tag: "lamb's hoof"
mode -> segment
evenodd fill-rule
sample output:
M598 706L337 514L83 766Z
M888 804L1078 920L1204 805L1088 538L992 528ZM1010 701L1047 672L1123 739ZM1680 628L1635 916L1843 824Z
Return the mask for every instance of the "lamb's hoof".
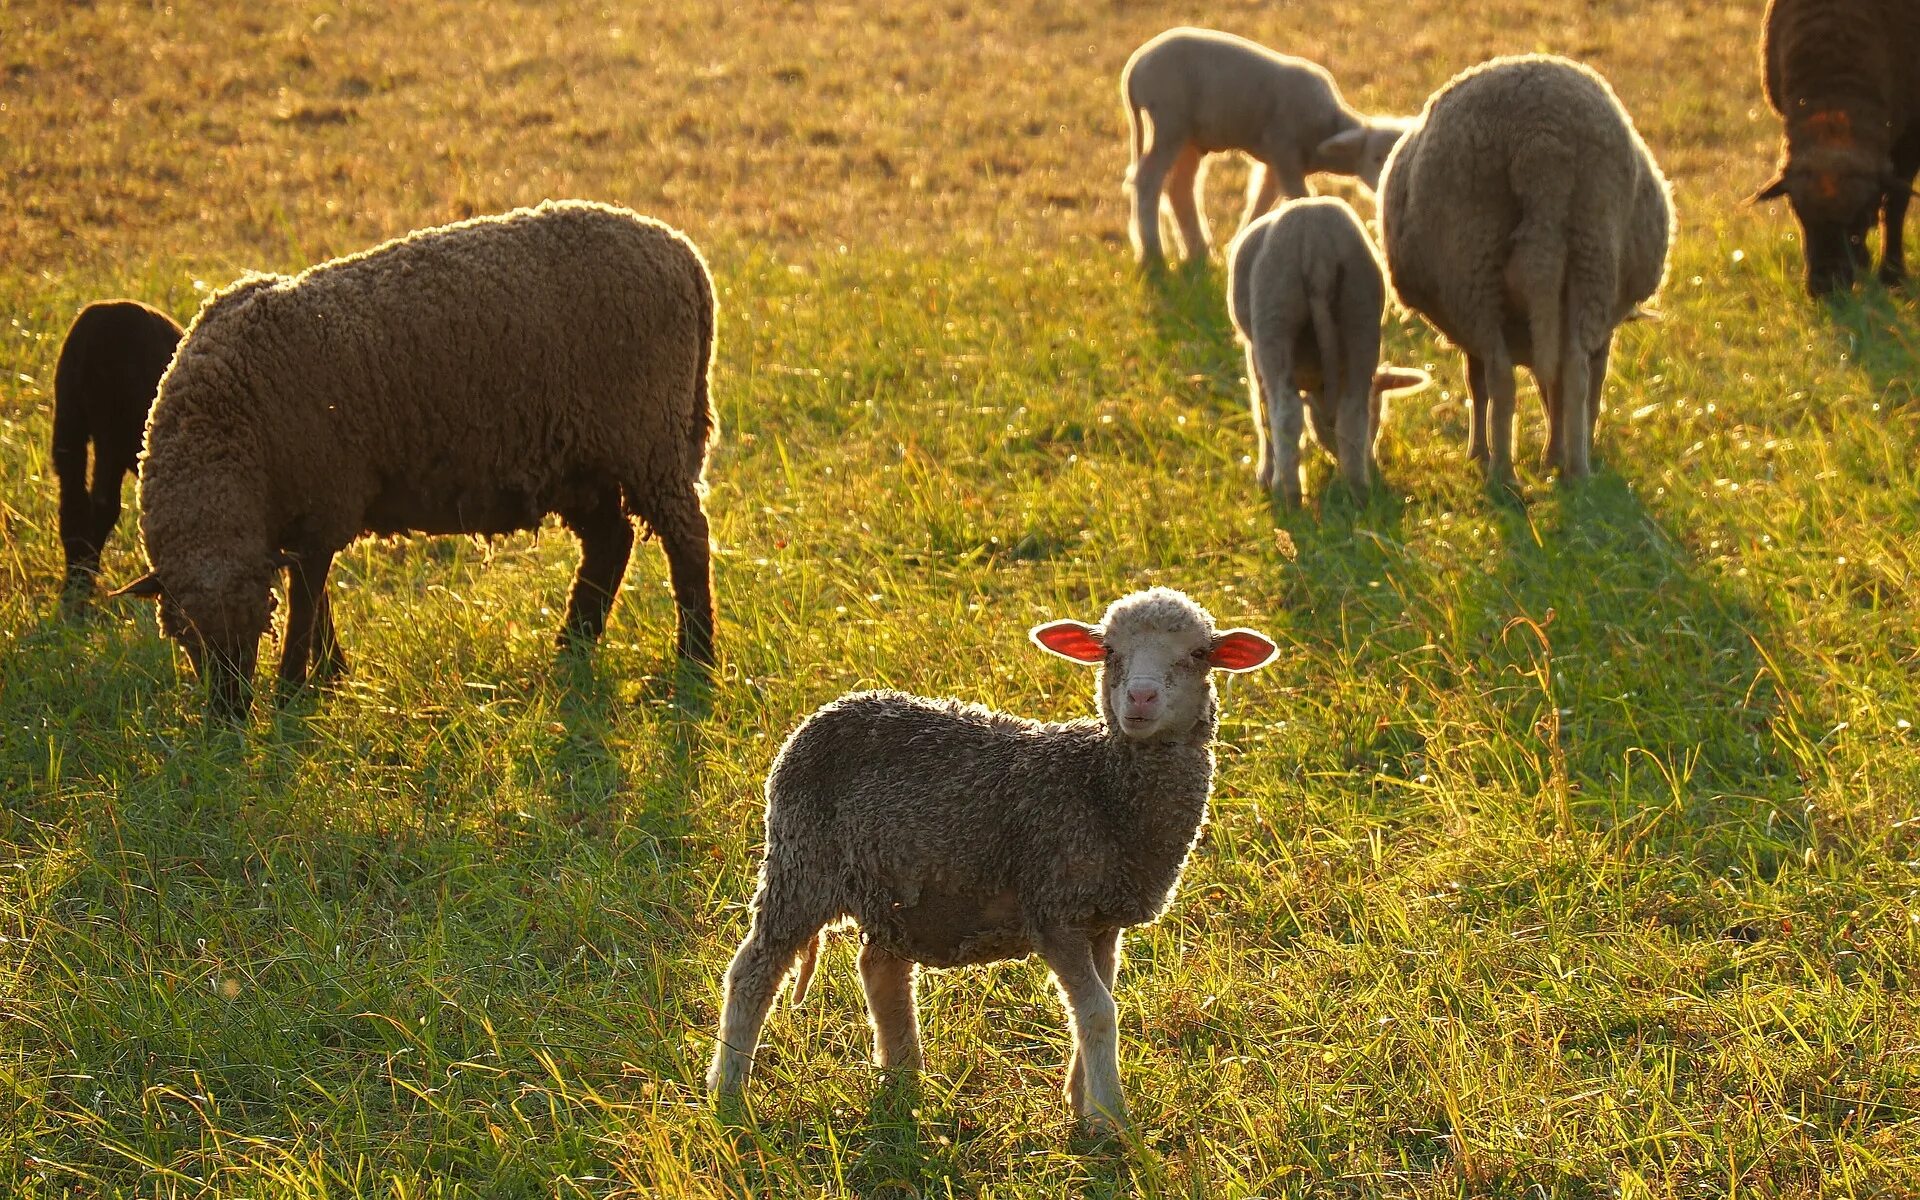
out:
M1098 1141L1110 1141L1119 1139L1129 1131L1130 1127L1126 1112L1123 1108L1116 1114L1096 1109L1079 1114L1076 1130L1081 1136Z

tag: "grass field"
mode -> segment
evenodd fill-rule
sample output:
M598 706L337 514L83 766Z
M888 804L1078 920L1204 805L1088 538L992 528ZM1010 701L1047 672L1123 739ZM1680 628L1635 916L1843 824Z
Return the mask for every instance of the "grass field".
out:
M1920 693L1918 308L1875 288L1828 308L1806 302L1787 214L1738 204L1771 170L1776 127L1757 89L1758 0L1220 3L782 5L514 3L83 5L0 2L0 1047L0 1195L51 1196L1781 1196L1920 1195ZM663 556L643 545L600 654L556 663L550 643L577 550L568 535L362 543L335 568L336 604L353 675L234 734L203 725L190 670L133 601L63 620L47 437L58 340L86 299L133 294L188 317L202 292L246 268L289 269L428 223L569 194L623 203L678 223L709 251L723 293L712 492L723 670L706 693L673 678ZM1592 483L1571 492L1524 468L1520 504L1493 503L1469 469L1458 362L1412 320L1389 329L1389 352L1440 377L1389 418L1380 495L1277 513L1252 486L1252 432L1216 268L1151 290L1132 274L1123 236L1118 66L1152 32L1196 19L1326 61L1363 107L1409 111L1456 69L1503 50L1583 56L1610 76L1675 183L1682 233L1657 321L1621 333ZM847 939L831 943L814 996L770 1021L750 1126L718 1124L701 1094L723 965L742 932L759 842L759 780L786 730L842 689L885 684L1065 718L1090 710L1089 678L1025 645L1025 629L1153 582L1173 585L1281 642L1282 658L1229 690L1212 822L1167 918L1132 935L1119 984L1123 1075L1139 1136L1118 1147L1077 1140L1058 1094L1067 1038L1037 964L930 976L923 989L929 1068L917 1094L877 1086ZM110 581L141 569L129 519L106 556ZM1213 191L1220 238L1243 174L1223 164ZM1523 399L1523 453L1541 447L1538 406Z

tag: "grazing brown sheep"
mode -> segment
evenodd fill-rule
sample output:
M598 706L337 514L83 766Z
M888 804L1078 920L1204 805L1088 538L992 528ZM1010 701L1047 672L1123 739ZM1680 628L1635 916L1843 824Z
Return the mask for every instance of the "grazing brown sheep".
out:
M1764 83L1769 102L1785 123L1783 160L1777 176L1755 195L1754 200L1786 197L1801 227L1808 292L1816 297L1852 284L1855 274L1872 264L1865 237L1878 218L1882 229L1882 281L1892 286L1904 278L1903 225L1920 165L1920 0L1771 0L1765 18L1762 48Z
M780 751L766 782L766 849L749 933L727 969L718 1043L707 1081L717 1100L733 1099L746 1083L773 998L797 963L794 1001L803 997L814 969L823 927L850 916L861 928L860 972L873 1025L875 1061L883 1068L917 1071L922 1060L914 994L917 966L952 967L1040 955L1052 970L1073 1023L1074 1044L1064 1091L1078 1116L1097 1129L1124 1124L1113 990L1123 929L1156 919L1169 904L1206 814L1218 715L1212 670L1249 671L1269 661L1276 647L1253 630L1216 630L1212 616L1183 593L1157 587L1116 600L1097 628L1066 619L1033 628L1031 640L1057 655L1101 668L1095 684L1099 718L1049 725L954 701L878 691L848 695L816 711L794 731Z
M1667 182L1608 83L1593 70L1563 58L1533 55L1496 59L1460 73L1430 98L1420 118L1391 156L1382 177L1381 222L1389 275L1403 305L1421 314L1465 353L1473 405L1469 451L1499 484L1511 482L1516 365L1530 366L1540 387L1550 433L1544 462L1558 465L1564 481L1586 476L1614 331L1656 293L1664 277L1675 222Z
M181 328L166 314L132 299L90 303L76 316L63 343L54 378L55 403L51 458L59 486L59 530L66 561L65 586L70 596L79 596L99 574L100 555L120 516L123 479L136 468L146 422L159 382L181 337ZM93 455L89 481L89 446Z
M661 537L679 610L679 653L699 663L712 662L713 615L703 474L714 419L707 389L715 322L713 287L700 252L676 230L619 208L567 200L418 232L288 278L253 277L210 298L187 331L152 412L142 472L142 526L152 573L122 591L158 598L161 628L183 643L223 715L243 715L277 567L288 566L290 609L279 675L284 686L302 682L311 653L323 674L343 667L324 586L334 555L363 534L500 534L534 527L553 511L581 538L582 556L561 634L563 643L597 640L629 560L636 516Z

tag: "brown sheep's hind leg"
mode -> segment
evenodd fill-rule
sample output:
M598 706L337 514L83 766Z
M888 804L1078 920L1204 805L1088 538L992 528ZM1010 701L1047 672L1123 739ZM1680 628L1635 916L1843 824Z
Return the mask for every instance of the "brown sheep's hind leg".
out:
M628 565L635 533L615 490L590 507L563 509L561 518L580 540L583 554L570 593L567 611L558 641L562 648L590 645L602 636L611 607Z
M1470 459L1485 466L1488 456L1488 422L1490 403L1486 363L1483 358L1467 355L1467 372L1470 397L1469 406L1469 435L1468 452Z
M671 583L678 610L677 650L681 657L708 668L716 663L713 643L715 618L713 601L708 520L698 493L689 488L684 493L662 496L641 493L640 515L658 535L669 564Z

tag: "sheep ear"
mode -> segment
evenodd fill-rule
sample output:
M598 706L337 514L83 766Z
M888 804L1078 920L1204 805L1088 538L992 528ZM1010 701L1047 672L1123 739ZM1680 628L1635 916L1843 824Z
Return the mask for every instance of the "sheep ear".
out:
M1372 385L1375 391L1383 395L1413 393L1431 386L1432 378L1426 371L1415 368L1381 367L1374 375Z
M1256 631L1240 628L1220 632L1214 636L1208 662L1213 667L1236 673L1254 670L1268 663L1277 653L1277 646L1269 639Z
M1363 149L1368 135L1364 128L1355 128L1333 135L1320 143L1311 156L1313 160L1337 163L1352 162Z
M157 574L151 572L108 594L110 598L129 597L158 600L161 596L163 590Z
M1788 186L1784 168L1775 178L1747 199L1745 203L1749 205L1780 198L1788 194Z
M1106 659L1108 652L1096 628L1074 620L1066 619L1034 627L1030 632L1030 638L1035 644L1051 653L1082 663L1099 663Z

